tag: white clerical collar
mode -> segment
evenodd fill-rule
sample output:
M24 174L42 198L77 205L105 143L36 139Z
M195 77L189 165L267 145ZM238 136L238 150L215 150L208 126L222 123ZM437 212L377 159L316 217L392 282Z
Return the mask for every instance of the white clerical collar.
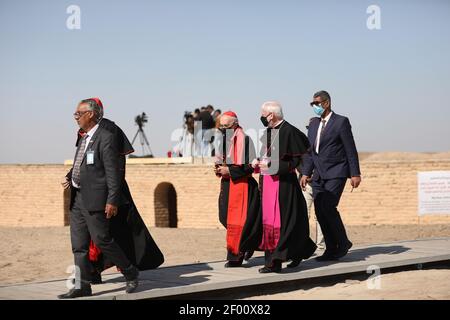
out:
M283 119L279 121L271 128L275 128L281 124L284 120L285 119Z

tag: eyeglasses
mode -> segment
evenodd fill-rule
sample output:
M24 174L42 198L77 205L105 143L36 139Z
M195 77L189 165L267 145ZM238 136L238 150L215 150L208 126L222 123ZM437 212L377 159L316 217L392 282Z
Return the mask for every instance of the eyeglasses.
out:
M232 129L233 126L225 126L221 125L220 127L219 125L219 129L225 130L230 129Z
M75 112L73 115L75 119L77 119L81 118L84 114L88 112L92 112L92 110L86 110L88 111Z
M219 129L223 130L232 129L232 128L235 124L237 122L233 122L230 126L221 125L220 124Z
M328 101L329 100L325 100L321 101L314 101L309 103L310 106L313 107L311 106L316 106L323 103Z
M310 103L311 108L312 106L321 104L329 100L325 100L320 102L319 101L315 101L311 102Z

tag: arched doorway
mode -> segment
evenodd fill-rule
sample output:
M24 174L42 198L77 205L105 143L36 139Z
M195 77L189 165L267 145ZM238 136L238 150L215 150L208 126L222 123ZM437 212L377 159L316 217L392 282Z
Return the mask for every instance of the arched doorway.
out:
M176 192L174 186L170 183L164 182L157 185L154 194L155 221L155 227L162 227L177 228L177 197Z

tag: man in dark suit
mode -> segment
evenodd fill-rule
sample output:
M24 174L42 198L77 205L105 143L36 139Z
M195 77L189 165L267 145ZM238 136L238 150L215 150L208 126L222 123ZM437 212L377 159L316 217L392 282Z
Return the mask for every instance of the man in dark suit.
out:
M353 136L350 123L348 118L334 113L331 109L331 98L327 91L320 91L315 93L311 105L318 116L311 121L308 132L308 136L311 146L310 150L304 157L303 161L301 185L304 190L308 181L312 175L312 185L316 215L324 236L326 247L324 254L316 259L320 261L336 260L346 255L352 244L347 237L344 226L337 208L348 177L350 178L352 187L357 188L361 181L358 155Z
M139 271L153 269L159 267L164 261L164 256L150 234L135 205L125 177L126 165L126 155L134 152L133 147L123 131L114 122L103 117L98 124L100 128L104 128L114 134L115 140L117 144L120 171L122 179L121 194L121 199L118 204L118 210L116 215L110 219L110 234L125 254L132 264L136 266ZM91 241L89 249L89 259L92 264L91 284L102 284L101 272L115 265L104 256L100 249ZM72 168L63 179L62 185L64 189L69 189L71 184ZM78 147L86 133L80 128L77 134L77 138L76 147ZM103 113L103 104L99 98L90 98L90 103L96 103Z
M126 293L134 292L138 285L138 269L131 264L129 260L110 234L109 219L117 214L121 193L123 174L120 170L118 145L113 133L98 124L103 116L103 109L92 99L80 101L74 116L80 128L86 133L78 145L70 178L71 193L70 214L70 224L72 248L77 272L75 287L65 294L57 296L62 299L73 298L91 295L91 265L88 258L90 242L91 238L95 244L109 260L113 262L122 272L126 280Z

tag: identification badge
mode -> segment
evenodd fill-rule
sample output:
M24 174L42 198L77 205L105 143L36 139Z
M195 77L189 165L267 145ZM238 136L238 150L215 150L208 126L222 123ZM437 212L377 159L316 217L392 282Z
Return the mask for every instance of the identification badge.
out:
M87 165L93 165L94 163L94 151L87 151L86 156L86 161Z

